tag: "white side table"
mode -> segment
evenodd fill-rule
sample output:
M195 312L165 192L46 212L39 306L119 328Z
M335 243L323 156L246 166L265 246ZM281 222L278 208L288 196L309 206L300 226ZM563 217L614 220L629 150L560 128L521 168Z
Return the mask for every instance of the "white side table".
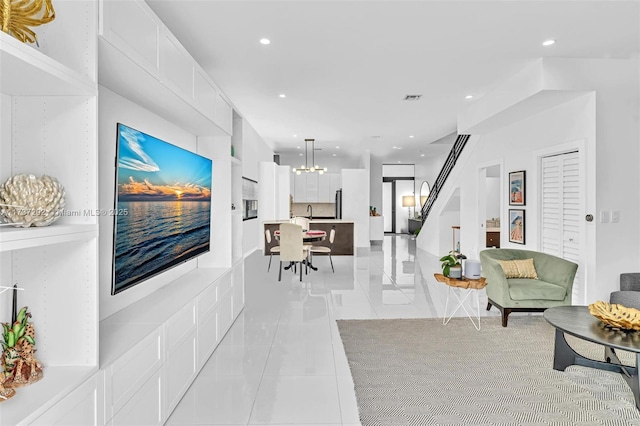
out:
M439 282L443 282L449 287L448 290L443 320L443 324L446 325L459 309L462 308L476 329L480 331L480 299L477 291L483 289L487 285L485 277L476 280L464 277L460 279L450 278L440 274L434 274L435 279ZM464 304L474 292L476 292L476 311L477 315L472 315L469 311L474 309L469 302L469 310ZM452 293L457 300L457 305L453 308L452 312L448 315L449 301Z

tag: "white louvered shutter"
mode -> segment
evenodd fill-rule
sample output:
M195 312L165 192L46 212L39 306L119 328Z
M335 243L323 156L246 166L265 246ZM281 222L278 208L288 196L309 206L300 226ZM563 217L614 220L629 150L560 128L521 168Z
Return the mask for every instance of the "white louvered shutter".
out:
M541 251L561 257L579 264L573 288L572 303L581 303L584 297L584 271L582 259L584 258L580 244L582 232L580 219L582 206L579 159L579 152L561 154L542 158L542 173L541 192L542 196L541 215Z

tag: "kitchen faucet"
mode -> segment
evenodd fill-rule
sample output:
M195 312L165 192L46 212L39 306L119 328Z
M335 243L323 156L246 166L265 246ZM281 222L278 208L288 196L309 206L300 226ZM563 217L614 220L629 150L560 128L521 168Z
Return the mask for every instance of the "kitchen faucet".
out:
M309 213L309 219L312 220L313 218L312 207L309 203L307 206L307 213Z

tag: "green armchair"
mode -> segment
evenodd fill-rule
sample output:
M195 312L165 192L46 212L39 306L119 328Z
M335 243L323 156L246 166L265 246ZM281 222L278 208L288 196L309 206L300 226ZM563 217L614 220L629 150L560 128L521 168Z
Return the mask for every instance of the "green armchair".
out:
M502 315L502 326L507 327L508 316L512 312L540 312L552 306L571 305L572 287L578 265L574 263L555 256L539 252L515 249L487 249L480 253L482 272L487 282L486 291L488 298L487 311L493 306L499 309ZM498 260L520 260L532 258L538 279L522 278L507 278Z

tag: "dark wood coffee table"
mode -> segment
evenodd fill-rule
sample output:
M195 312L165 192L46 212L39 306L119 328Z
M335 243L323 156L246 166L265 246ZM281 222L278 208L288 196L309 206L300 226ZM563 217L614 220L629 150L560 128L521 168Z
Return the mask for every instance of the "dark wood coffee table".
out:
M640 410L640 384L638 374L638 365L640 365L640 332L613 329L605 326L600 320L590 314L587 306L560 306L547 309L544 313L544 318L556 328L555 338L554 361L553 369L563 371L569 366L578 365L621 373L627 382L634 395L636 406ZM598 361L587 358L575 352L568 344L564 335L568 334L578 338L605 346L605 361ZM623 350L635 353L636 361L636 366L626 366L622 364L616 354L615 349Z

